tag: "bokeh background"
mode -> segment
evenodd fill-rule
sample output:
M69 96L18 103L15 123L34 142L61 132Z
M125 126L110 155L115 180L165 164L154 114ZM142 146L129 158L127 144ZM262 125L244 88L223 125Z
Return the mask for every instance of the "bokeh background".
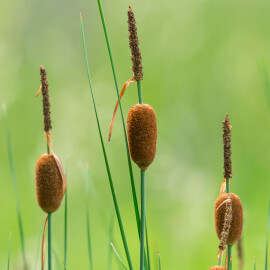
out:
M256 54L264 55L266 63L270 62L269 1L233 0L194 0L150 1L102 0L117 74L119 86L131 77L126 14L128 6L132 5L136 16L144 69L143 92L144 102L152 105L156 110L158 121L158 140L156 160L147 172L147 216L152 266L157 266L157 251L161 251L162 269L207 269L216 263L218 241L214 230L213 209L223 177L222 119L229 113L232 126L233 176L230 189L241 197L243 203L245 218L243 236L245 269L250 269L256 256L258 269L264 266L267 211L269 197L270 121L266 98L256 60ZM89 90L83 55L79 15L83 15L89 61L95 96L103 134L106 140L116 97L113 79L97 5L95 0L62 1L9 0L0 2L0 102L6 104L11 135L19 192L28 259L33 269L40 269L40 244L45 215L36 202L34 170L37 158L46 151L41 104L41 97L34 98L40 86L39 65L43 65L47 70L51 95L54 149L61 158L68 173L68 269L89 269L86 229L85 204L85 181L83 173L88 165L91 178L89 189L89 201L94 269L106 269L109 246L109 227L112 210L112 201ZM139 246L132 201L122 125L118 113L111 142L106 144L110 165L134 266L138 270L139 258ZM0 234L0 269L6 268L9 234L12 230L11 262L13 269L22 269L20 243L15 201L8 159L2 110L0 116L0 206L1 211ZM64 204L53 217L53 244L56 255L63 261L64 231ZM129 87L122 101L125 117L131 106L138 102L136 84ZM114 243L125 262L125 257L117 223L115 222ZM139 173L137 167L133 164L137 188L139 192ZM237 269L237 255L234 247L233 264ZM114 258L113 268L118 270L119 266Z

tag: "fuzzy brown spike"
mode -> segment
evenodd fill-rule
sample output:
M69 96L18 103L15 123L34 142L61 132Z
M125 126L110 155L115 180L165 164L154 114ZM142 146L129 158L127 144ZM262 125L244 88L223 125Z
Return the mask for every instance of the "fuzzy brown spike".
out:
M43 211L47 213L51 213L56 211L60 207L61 203L63 197L65 192L66 184L58 164L53 154L43 154L38 160L36 166L36 193L38 202Z
M51 115L50 108L49 91L48 86L49 86L47 78L47 74L45 69L41 64L40 68L41 82L41 89L43 97L43 106L44 124L44 130L45 132L49 132L52 128L51 124L51 120L50 113Z
M132 67L133 72L135 81L138 81L143 79L143 71L141 54L139 48L139 42L137 33L137 29L135 17L130 5L127 13L128 17L128 21L129 41L129 46L131 50L131 59L133 64Z
M231 128L232 128L229 121L228 114L227 114L224 121L223 122L223 135L224 153L224 177L227 178L232 178L231 153Z
M225 208L224 222L223 227L220 237L219 251L225 251L226 247L226 243L227 243L231 226L232 218L232 200L230 196L229 195L226 201Z
M154 109L150 105L146 104L136 104L129 110L127 120L127 133L129 149L132 160L136 163L141 170L146 170L153 161L155 157L156 152L157 134L157 124L156 115Z
M208 270L226 270L224 267L220 266L215 266L213 267L212 267Z

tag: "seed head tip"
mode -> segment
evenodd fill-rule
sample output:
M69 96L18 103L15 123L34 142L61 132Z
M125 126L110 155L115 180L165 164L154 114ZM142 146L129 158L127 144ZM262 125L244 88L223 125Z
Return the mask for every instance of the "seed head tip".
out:
M131 50L132 70L133 70L134 78L137 82L138 81L143 79L143 71L141 54L139 48L139 42L137 33L137 29L135 17L134 13L131 8L130 5L127 13L128 17L128 21L129 41L129 46Z

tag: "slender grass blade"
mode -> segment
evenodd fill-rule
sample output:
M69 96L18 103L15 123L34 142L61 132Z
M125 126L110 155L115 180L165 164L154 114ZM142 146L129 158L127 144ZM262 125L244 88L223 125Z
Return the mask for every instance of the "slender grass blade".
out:
M128 164L132 194L134 207L138 233L140 239L140 217L138 203L136 192L132 167L131 161L128 144L127 137L125 122L119 92L119 88L118 86L116 73L113 58L110 43L107 29L101 2L100 0L97 0L98 5L102 24L106 42L107 47L110 61L114 79L115 87L119 104L119 107L121 115L123 130L125 139L125 143L127 155ZM147 267L149 266L150 268L150 264L147 265L147 260L145 252L144 255L145 270L151 269ZM148 239L146 239L146 243L148 243ZM146 249L149 249L148 245ZM149 258L149 253L148 256Z
M112 208L111 215L109 230L109 240L112 244L113 240L114 224L115 215L113 210ZM111 270L112 268L112 250L110 246L108 253L108 263L107 270Z
M117 251L114 246L112 242L110 245L111 245L112 249L114 252L116 256L116 257L122 266L123 268L127 270L127 268L124 263Z
M89 206L89 187L88 179L89 175L87 176L85 181L86 189L86 221L87 233L88 247L89 265L89 269L92 270L93 270L93 260L92 253L91 236L90 223ZM86 172L88 173L88 171Z
M93 92L91 80L90 73L87 56L85 40L82 17L81 18L81 27L83 46L84 53L87 72L91 95L93 103L96 118L99 134L100 139L103 153L107 172L109 182L112 195L116 213L123 243L128 263L129 267L130 270L133 270L133 268L129 251L125 234L118 204L115 191L113 182L110 170L106 152L102 134L98 116Z

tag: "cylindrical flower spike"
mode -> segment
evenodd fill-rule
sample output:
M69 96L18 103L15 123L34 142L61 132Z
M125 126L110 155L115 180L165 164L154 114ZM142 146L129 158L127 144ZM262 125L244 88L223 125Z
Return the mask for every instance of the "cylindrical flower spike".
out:
M150 105L144 104L135 104L129 111L127 119L127 131L129 148L131 157L141 170L146 170L153 161L155 157L156 152L157 132L157 126L156 115L154 109Z
M60 161L55 155L51 154L43 154L38 160L36 166L36 193L38 202L43 211L47 213L51 213L56 211L60 207L62 199L65 193L66 185L65 175L63 173L63 169L59 167L62 166Z
M242 233L243 221L243 211L242 204L240 198L236 195L232 193L223 193L217 198L215 205L215 227L217 235L220 240L226 242L223 244L232 245L237 242L240 238Z
M214 266L209 269L210 270L225 270L227 269L221 266Z

